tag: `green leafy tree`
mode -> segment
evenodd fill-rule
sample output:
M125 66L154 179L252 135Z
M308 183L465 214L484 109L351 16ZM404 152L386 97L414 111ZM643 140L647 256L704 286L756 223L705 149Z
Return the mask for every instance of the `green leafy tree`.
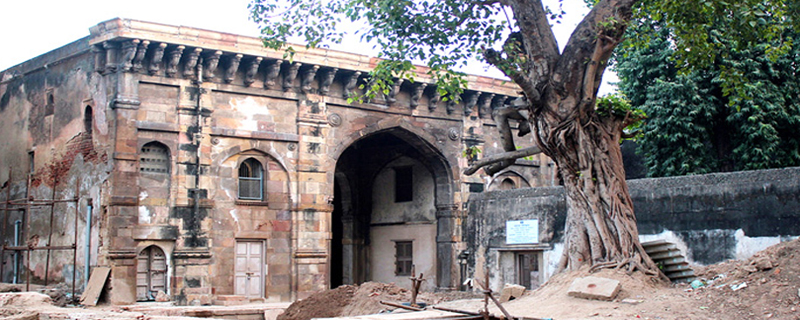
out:
M738 49L738 39L724 31L731 27L730 19L718 21L709 31L709 37L718 48L714 63L690 68L680 67L675 44L675 30L662 21L640 20L628 29L628 39L650 39L645 43L632 40L622 44L626 50L617 54L615 68L621 80L619 89L631 99L633 107L641 109L649 115L638 143L650 176L668 176L727 171L770 168L800 165L800 102L796 99L800 94L797 75L800 70L800 49L791 46L785 53L776 53L769 50L782 44L765 39ZM781 38L792 39L798 35L789 29Z
M639 242L632 202L626 184L619 143L624 134L623 129L639 120L633 110L601 110L596 107L597 90L611 53L623 39L638 0L600 0L592 3L592 8L575 30L563 50L559 49L549 23L563 12L559 9L547 9L540 0L284 0L254 0L251 5L253 20L261 24L266 46L279 49L290 35L304 36L309 46L340 42L345 35L339 28L343 22L354 21L365 24L369 27L360 36L376 45L384 59L371 74L374 78L366 94L384 91L393 78L405 77L412 67L409 61L423 61L430 69L439 91L456 100L464 83L462 75L451 69L469 58L481 59L498 68L519 87L526 100L523 105L531 131L538 148L555 161L565 188L568 207L564 253L560 268L576 269L588 265L594 268L617 267L641 270L652 275L664 276L644 251ZM714 47L704 35L704 29L692 27L710 23L700 17L713 20L719 14L737 14L742 39L757 36L776 37L783 28L779 20L791 13L782 1L771 1L767 9L756 12L750 9L764 1L748 0L708 0L694 1L656 0L640 3L660 14L682 32L678 47L697 48L696 52L714 54ZM765 19L764 29L752 30L751 23L760 23L763 13L775 19ZM506 153L517 152L512 144L501 138ZM704 63L708 60L686 55L685 61ZM789 45L780 41L773 51L785 50ZM524 157L531 153L517 153L514 157ZM568 3L582 5L582 0Z

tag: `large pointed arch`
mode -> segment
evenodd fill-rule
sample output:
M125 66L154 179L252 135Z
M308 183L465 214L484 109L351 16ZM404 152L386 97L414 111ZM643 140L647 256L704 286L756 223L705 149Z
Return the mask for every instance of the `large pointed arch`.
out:
M343 216L335 211L332 216L332 224L335 219L345 219L352 225L344 227L346 243L354 244L345 250L353 255L344 259L353 263L345 268L351 273L343 279L352 279L354 283L371 279L370 275L365 275L357 270L359 265L369 264L369 258L363 258L365 250L370 244L369 226L372 213L371 192L371 182L381 169L401 155L415 159L430 172L434 182L433 205L435 212L435 225L434 236L426 246L432 247L435 241L435 287L442 289L455 288L456 272L453 268L455 258L458 226L456 222L457 206L454 202L457 178L448 159L436 146L444 143L422 128L411 125L406 118L396 117L385 119L368 127L350 134L332 148L331 157L333 168L329 169L330 186L339 185L339 194L347 204L353 206L352 216ZM378 152L363 153L362 148L368 148L374 151L378 148L385 148ZM332 246L341 245L338 241L343 239L333 239ZM330 263L341 263L336 260ZM363 168L368 164L370 168Z

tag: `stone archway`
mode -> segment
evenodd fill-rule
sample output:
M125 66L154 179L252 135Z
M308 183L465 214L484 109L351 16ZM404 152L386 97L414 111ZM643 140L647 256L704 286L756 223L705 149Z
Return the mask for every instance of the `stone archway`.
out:
M416 262L421 266L426 266L427 260L431 260L430 268L423 268L432 288L451 288L453 263L455 230L453 196L454 184L448 160L428 140L400 126L380 130L367 134L342 149L337 159L334 177L334 211L332 216L331 285L356 284L371 280L394 281L391 275L385 274L394 269L397 281L407 280L407 276L395 269L395 261L377 260L377 255L386 255L386 250L396 250L392 245L409 240L415 243L413 252L422 256ZM404 169L397 168L408 168L413 174L413 189L422 193L405 203L389 201L396 193L395 176ZM376 228L381 228L380 237L373 236ZM422 210L417 215L408 214L416 209ZM387 220L387 215L397 216ZM414 224L413 230L407 226ZM417 273L422 272L418 266Z

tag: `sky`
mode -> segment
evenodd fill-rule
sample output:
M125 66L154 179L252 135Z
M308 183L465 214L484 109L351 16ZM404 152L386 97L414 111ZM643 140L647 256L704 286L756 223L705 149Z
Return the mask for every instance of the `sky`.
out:
M89 28L101 22L115 18L127 18L171 25L178 25L250 36L258 36L258 27L248 19L249 13L247 6L250 0L192 0L141 0L133 1L103 0L13 0L0 3L0 10L4 13L0 20L0 70L4 70L35 57L89 35ZM564 9L568 13L561 23L553 28L560 46L565 45L569 36L586 11L582 0L567 0ZM473 62L465 72L498 78L503 76L498 70ZM357 43L357 38L332 49L361 53L370 52L371 46ZM600 95L614 89L606 82L617 81L615 76L606 72ZM557 0L545 0L545 2L557 3Z

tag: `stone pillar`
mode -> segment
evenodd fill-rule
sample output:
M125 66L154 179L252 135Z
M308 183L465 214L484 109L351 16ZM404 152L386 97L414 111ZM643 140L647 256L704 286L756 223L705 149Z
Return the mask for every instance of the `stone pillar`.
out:
M133 238L133 229L138 222L138 160L136 120L139 105L138 96L138 79L136 75L118 68L119 43L106 42L102 43L106 54L103 76L109 89L107 93L112 109L110 116L113 121L112 136L114 169L110 177L110 196L107 205L106 225L113 226L105 231L109 240L106 253L106 261L111 268L109 299L112 304L128 304L136 302L136 242Z
M331 237L331 226L333 187L329 182L326 170L328 145L325 139L328 129L327 121L324 114L324 102L317 102L301 99L298 106L298 115L297 119L299 140L297 174L297 190L299 198L293 213L293 229L295 248L294 254L296 299L302 299L316 292L327 289L329 285L329 249Z
M452 204L436 206L437 230L436 240L437 244L437 289L444 291L452 291L458 288L458 277L457 250L460 239L459 224L458 205Z

